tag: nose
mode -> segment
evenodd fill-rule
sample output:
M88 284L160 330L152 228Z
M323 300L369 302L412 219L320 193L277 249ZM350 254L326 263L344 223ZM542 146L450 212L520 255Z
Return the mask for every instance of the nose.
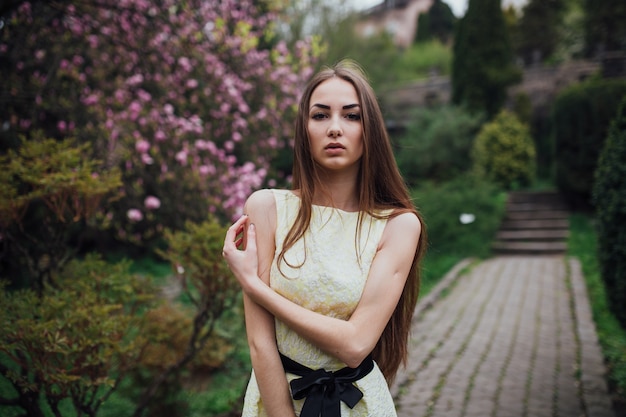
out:
M331 123L328 129L328 136L335 138L341 136L342 134L342 130L339 121L335 118L333 118Z

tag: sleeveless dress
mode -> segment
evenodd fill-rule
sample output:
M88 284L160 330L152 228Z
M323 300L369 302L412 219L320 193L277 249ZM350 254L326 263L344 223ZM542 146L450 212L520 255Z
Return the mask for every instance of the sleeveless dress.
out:
M313 206L310 228L306 233L284 256L289 266L283 262L279 269L276 261L285 237L294 222L300 206L300 198L288 190L272 190L276 203L277 218L276 235L276 249L270 273L270 285L277 293L310 310L332 317L348 320L356 308L363 290L386 223L386 219L377 219L365 214L359 241L355 240L359 212L348 212L329 207ZM341 402L341 417L396 417L395 407L384 376L375 363L373 371L354 383L364 395L352 410L345 403ZM278 349L284 355L312 369L324 368L329 371L335 371L347 366L336 358L327 354L294 332L277 319L275 324ZM242 417L255 417L266 416L253 370L245 395ZM293 400L296 413L299 417L304 400ZM286 378L290 381L298 376L287 373Z

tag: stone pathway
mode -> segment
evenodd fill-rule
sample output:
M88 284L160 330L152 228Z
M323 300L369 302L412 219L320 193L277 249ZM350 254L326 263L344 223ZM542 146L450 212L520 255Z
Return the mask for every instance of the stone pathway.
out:
M561 256L500 256L472 265L467 261L456 266L427 297L420 301L416 312L408 367L399 373L392 390L400 417L558 417L614 417L605 380L605 372L579 261Z

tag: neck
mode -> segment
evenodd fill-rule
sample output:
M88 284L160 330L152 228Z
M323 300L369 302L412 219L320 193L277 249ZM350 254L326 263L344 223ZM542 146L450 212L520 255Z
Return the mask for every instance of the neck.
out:
M346 211L359 211L359 201L355 175L326 175L327 173L320 175L323 185L323 189L317 189L313 197L313 204L325 206L331 206Z

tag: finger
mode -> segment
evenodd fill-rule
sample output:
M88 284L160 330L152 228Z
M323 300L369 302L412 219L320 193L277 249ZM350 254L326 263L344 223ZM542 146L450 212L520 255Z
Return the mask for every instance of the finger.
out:
M243 227L248 218L248 215L243 215L233 224L228 228L225 238L224 245L224 250L232 248L231 247L237 239L237 235L240 234Z
M250 223L247 228L247 250L251 250L256 252L257 248L256 243L256 229L254 224Z

